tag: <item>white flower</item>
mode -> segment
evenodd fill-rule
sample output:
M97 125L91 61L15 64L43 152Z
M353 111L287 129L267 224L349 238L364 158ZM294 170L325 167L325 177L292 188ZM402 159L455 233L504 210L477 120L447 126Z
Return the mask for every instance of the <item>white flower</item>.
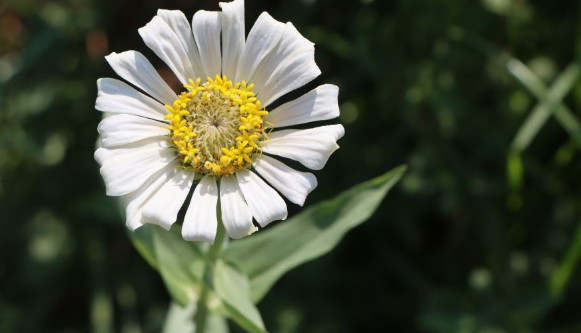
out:
M127 226L133 230L148 222L170 229L193 186L194 190L183 221L182 234L186 240L214 242L219 212L228 235L233 238L243 237L254 232L253 217L262 228L274 220L284 220L287 216L287 205L275 189L295 204L302 205L306 197L318 184L313 174L295 170L270 156L274 155L296 160L308 168L316 170L322 169L331 154L338 148L337 141L345 132L341 125L322 126L309 129L274 129L335 118L339 115L337 86L322 85L297 99L270 110L269 106L280 97L311 81L321 73L314 60L314 45L300 34L291 23L279 23L264 11L245 39L244 0L220 4L222 12L199 11L193 16L191 28L182 11L162 10L138 32L148 47L165 62L184 86L184 90L177 95L164 81L145 57L137 51L110 54L106 59L117 74L135 87L113 78L98 79L97 110L117 114L106 118L98 125L102 145L95 153L109 196L122 196L126 207Z

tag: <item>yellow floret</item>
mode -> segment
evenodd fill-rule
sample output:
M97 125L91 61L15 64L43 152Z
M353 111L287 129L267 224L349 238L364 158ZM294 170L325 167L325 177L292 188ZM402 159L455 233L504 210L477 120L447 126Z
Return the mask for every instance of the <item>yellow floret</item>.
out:
M237 170L248 168L252 165L253 158L261 154L263 143L268 137L264 131L264 122L263 117L269 113L261 108L261 104L252 90L255 86L244 81L234 83L225 76L217 75L213 78L209 76L203 84L201 78L191 79L184 85L185 91L179 94L177 99L171 105L164 105L169 112L165 117L171 132L170 137L179 154L182 164L187 168L191 168L198 173L220 176L232 174ZM224 123L221 132L216 130L207 135L208 122L203 119L212 119L213 123L221 124L222 119L218 116L224 116ZM231 144L216 146L221 142L229 142ZM225 133L223 138L217 133Z

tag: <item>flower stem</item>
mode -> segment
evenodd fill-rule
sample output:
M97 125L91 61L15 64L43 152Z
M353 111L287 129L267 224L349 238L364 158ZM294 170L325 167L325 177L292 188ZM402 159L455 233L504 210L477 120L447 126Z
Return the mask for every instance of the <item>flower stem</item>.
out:
M200 295L197 303L196 312L194 316L195 328L195 333L202 333L205 331L208 314L207 301L209 294L209 290L207 286L212 284L213 267L217 257L222 247L225 236L225 231L221 219L221 214L218 214L218 229L214 244L209 248L205 258L205 263L203 277L204 283L202 283Z

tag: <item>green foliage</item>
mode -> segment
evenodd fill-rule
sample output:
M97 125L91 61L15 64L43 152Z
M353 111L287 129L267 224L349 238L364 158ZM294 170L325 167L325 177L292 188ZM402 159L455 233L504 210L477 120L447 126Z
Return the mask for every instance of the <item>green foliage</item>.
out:
M203 278L200 262L203 261L203 257L196 244L190 244L181 240L180 229L174 228L175 232L170 233L157 227L154 227L153 234L153 246L158 269L172 297L184 307L192 300L198 297L200 293L199 289Z
M136 247L160 273L171 296L183 308L202 299L204 303L202 306L221 313L230 318L249 331L254 332L263 332L264 328L260 315L248 297L249 293L248 284L244 276L219 261L208 261L208 253L200 249L198 244L182 240L180 226L176 226L169 232L157 226L145 225L131 237ZM207 265L211 265L213 280L206 279L205 272ZM178 320L182 317L177 309ZM190 321L195 318L192 314Z
M517 133L512 144L513 149L519 151L523 151L537 135L540 130L545 124L550 115L554 112L563 123L566 124L565 129L570 130L576 140L581 134L579 123L574 115L564 107L558 108L561 104L563 99L570 91L577 80L581 71L581 67L577 64L572 64L564 70L562 74L557 78L552 88L547 93L540 96L541 100L540 104L532 110L529 116Z
M575 237L571 245L566 253L562 262L555 270L551 277L550 282L549 289L552 294L552 296L556 298L561 297L568 283L572 277L575 270L579 264L581 257L581 225L579 225L575 233Z
M192 320L196 310L196 302L192 302L184 307L176 303L172 302L165 320L162 333L195 333L195 326ZM229 331L225 318L219 315L213 315L211 314L208 319L207 328L207 332L218 333L228 333Z
M249 332L265 332L263 321L258 311L255 307L250 297L250 287L248 277L235 269L221 261L217 261L214 272L214 285L218 296L222 299L226 314L233 319Z
M159 271L172 297L185 309L179 310L172 306L166 327L173 325L173 321L183 322L185 312L190 313L190 322L197 318L191 307L197 304L198 311L209 309L214 316L218 313L230 318L249 332L265 332L264 323L254 303L258 302L282 275L298 265L323 255L335 247L346 232L365 221L372 215L388 192L403 177L406 167L399 167L379 177L358 185L334 198L312 207L283 223L245 239L233 242L220 255L223 260L215 260L214 252L219 253L224 230L222 228L214 246L203 251L198 244L182 240L179 226L175 226L169 232L155 226L147 225L139 229L131 237L136 247L152 266Z
M248 275L251 283L252 299L256 302L263 298L277 280L289 270L307 261L314 259L327 253L334 248L346 232L367 220L375 211L387 193L401 178L405 171L406 167L400 167L384 175L361 184L341 194L335 198L316 205L305 210L293 218L281 223L272 229L266 230L254 236L235 242L223 252L222 257L236 266Z

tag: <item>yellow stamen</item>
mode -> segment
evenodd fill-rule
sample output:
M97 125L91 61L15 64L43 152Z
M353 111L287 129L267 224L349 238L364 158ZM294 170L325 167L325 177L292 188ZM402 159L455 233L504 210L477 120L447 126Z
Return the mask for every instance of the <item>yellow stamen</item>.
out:
M208 77L203 84L201 78L191 79L183 86L186 90L178 95L178 99L171 105L164 105L169 112L164 118L169 121L170 137L177 150L183 166L192 169L197 173L219 176L229 175L238 170L250 167L254 158L261 154L264 141L268 139L263 119L268 113L265 109L261 109L261 104L252 90L255 84L248 84L244 81L234 83L225 76L218 75L214 78Z

